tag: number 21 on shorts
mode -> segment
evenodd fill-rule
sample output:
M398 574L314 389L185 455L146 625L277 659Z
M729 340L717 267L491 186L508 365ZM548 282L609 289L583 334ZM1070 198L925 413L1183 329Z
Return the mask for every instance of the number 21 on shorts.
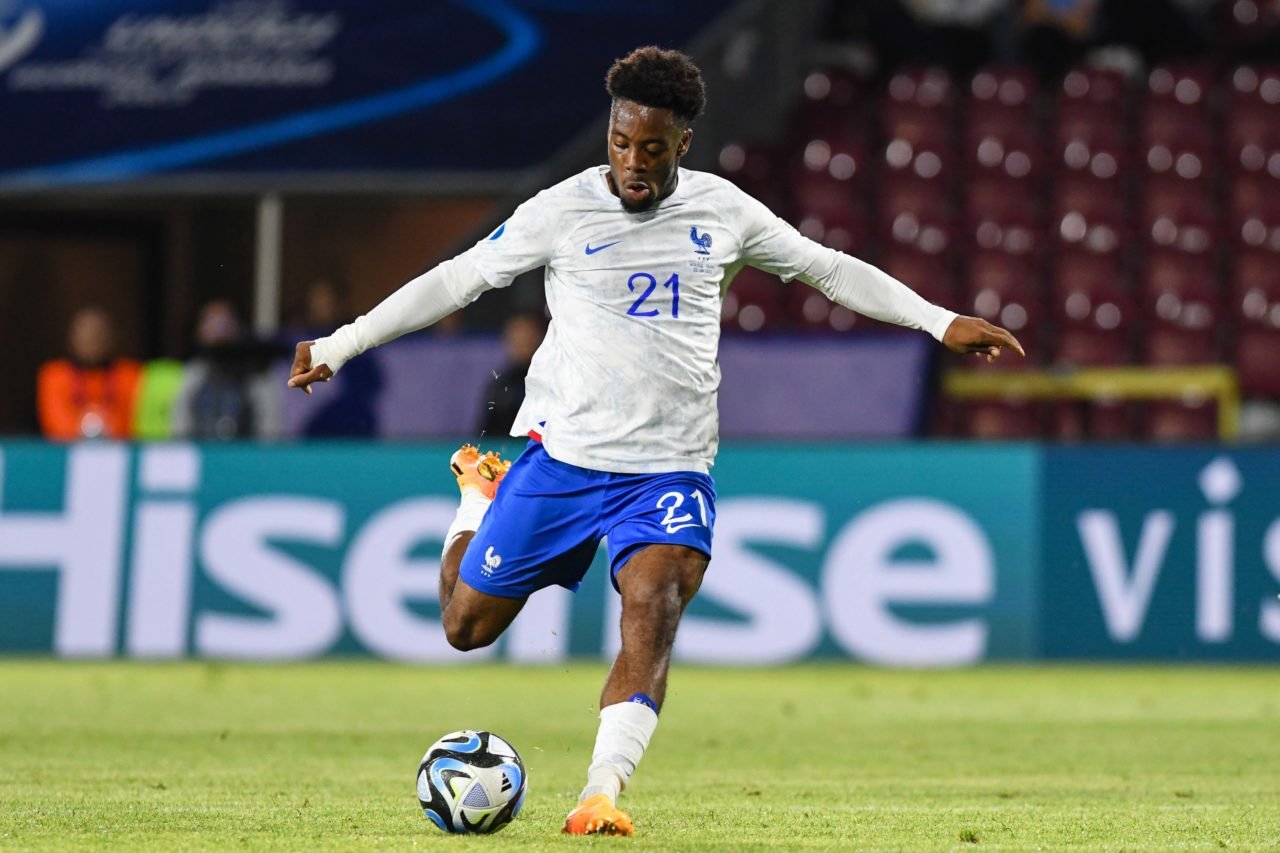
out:
M707 527L707 517L705 499L700 490L695 489L687 494L697 502L700 522L694 520L694 516L688 511L680 512L685 500L685 494L677 491L668 492L662 495L657 502L657 508L665 510L666 515L659 523L664 526L668 533L672 534L686 528L700 525Z

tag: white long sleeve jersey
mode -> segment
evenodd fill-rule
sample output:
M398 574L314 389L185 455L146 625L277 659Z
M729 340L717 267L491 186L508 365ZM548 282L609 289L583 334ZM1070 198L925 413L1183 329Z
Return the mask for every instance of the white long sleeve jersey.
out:
M648 212L628 213L607 186L607 167L593 167L543 191L517 208L504 224L465 253L411 282L363 318L315 344L312 361L336 367L358 352L434 321L454 307L469 303L485 289L507 287L518 274L545 265L546 298L552 319L526 378L526 397L511 432L518 437L536 430L552 458L590 469L617 473L708 472L718 446L718 350L722 299L736 273L746 265L810 284L838 303L871 317L927 331L940 341L956 314L931 304L882 271L808 239L728 181L707 173L680 169L676 190Z

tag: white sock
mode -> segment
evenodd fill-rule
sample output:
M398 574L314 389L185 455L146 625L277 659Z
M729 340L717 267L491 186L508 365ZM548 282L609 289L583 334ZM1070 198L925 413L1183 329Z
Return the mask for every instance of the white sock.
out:
M600 710L600 723L586 786L580 796L580 801L600 793L607 794L613 802L625 787L645 751L658 723L658 714L646 705L638 702L622 702L605 707Z
M492 501L476 488L467 488L462 491L460 504L457 513L446 534L443 553L447 553L454 542L462 533L476 531L488 508Z

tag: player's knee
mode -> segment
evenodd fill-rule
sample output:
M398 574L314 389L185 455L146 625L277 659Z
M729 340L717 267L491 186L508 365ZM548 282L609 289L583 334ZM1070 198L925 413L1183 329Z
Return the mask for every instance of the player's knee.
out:
M490 630L484 625L483 620L467 615L458 614L454 611L446 610L443 622L447 641L454 648L460 651L469 651L485 647L493 643L497 637L497 633Z

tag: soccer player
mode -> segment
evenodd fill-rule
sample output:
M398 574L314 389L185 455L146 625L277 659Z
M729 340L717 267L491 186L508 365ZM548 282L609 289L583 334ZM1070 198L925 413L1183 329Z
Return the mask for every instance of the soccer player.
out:
M633 834L632 820L615 806L659 722L677 625L709 564L716 494L709 472L717 449L718 346L722 298L737 271L747 264L814 287L841 305L875 318L926 331L953 351L995 358L1004 350L1024 351L1007 330L937 307L873 266L807 239L760 203L720 177L680 168L706 97L700 70L682 53L643 46L614 64L605 78L612 105L607 135L608 166L594 166L535 195L477 245L414 279L359 319L314 342L299 342L288 385L310 391L309 384L329 379L353 356L443 318L491 288L507 287L518 274L543 265L551 323L528 371L526 397L511 432L531 442L513 466L467 445L450 460L463 495L443 553L439 588L444 628L450 643L463 651L492 644L534 591L555 584L575 590L605 536L612 580L622 599L621 648L602 690L599 728L585 789L563 828L573 834Z

